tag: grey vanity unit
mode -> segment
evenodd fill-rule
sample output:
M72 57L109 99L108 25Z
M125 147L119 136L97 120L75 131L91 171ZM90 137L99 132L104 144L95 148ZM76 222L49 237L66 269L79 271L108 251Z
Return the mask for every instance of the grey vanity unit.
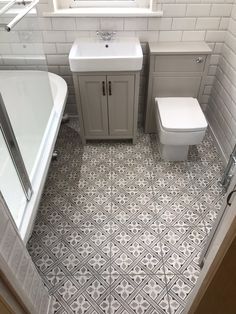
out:
M134 72L81 72L73 73L73 77L76 94L76 99L78 107L81 130L81 135L82 141L85 145L86 140L97 139L131 139L135 144L136 138L138 107L139 83L139 72Z
M154 109L155 97L192 97L197 98L200 104L202 103L202 98L205 80L207 79L207 74L211 50L205 42L180 42L176 43L172 42L165 42L161 43L149 43L149 74L148 89L146 113L145 124L145 132L150 133L156 133L156 127Z

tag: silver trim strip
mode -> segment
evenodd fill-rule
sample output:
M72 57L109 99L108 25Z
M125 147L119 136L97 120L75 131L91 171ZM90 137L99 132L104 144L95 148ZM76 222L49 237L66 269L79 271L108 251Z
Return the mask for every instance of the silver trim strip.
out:
M26 197L28 201L30 200L33 192L30 180L23 160L17 141L10 121L4 102L1 93L0 94L0 127L2 131L7 147L14 165L20 181L24 192Z

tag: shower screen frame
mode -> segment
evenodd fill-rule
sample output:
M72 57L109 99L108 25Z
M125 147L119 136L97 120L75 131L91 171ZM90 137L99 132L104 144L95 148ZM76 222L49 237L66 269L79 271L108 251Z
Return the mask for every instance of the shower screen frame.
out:
M27 201L30 201L31 197L32 197L33 191L32 187L27 170L26 169L22 155L17 142L16 137L11 124L6 108L5 104L2 97L1 92L0 95L0 127L3 135L10 155L20 181L23 190L26 197Z

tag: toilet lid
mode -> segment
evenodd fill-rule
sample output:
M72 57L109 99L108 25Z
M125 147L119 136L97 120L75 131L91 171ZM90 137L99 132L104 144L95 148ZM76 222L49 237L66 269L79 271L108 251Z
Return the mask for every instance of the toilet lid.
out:
M157 106L160 119L162 126L165 130L174 131L178 132L179 131L196 131L205 130L207 127L207 123L206 119L198 102L196 98L188 97L158 97L154 99Z

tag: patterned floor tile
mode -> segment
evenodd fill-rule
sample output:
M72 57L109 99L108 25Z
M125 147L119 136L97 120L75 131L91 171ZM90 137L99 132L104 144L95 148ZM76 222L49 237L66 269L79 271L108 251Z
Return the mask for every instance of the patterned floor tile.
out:
M58 264L64 271L69 277L81 271L85 271L91 274L98 274L107 273L110 266L110 243L105 244L99 249L92 246L91 242L88 241L83 243L79 244L74 248L70 248L66 254L61 258Z
M194 284L190 281L184 276L176 275L167 275L167 284L168 296L170 307L170 313L177 314L178 312L178 314L182 313L188 298L190 294L194 287Z
M182 274L190 269L195 270L196 274L200 270L198 261L199 255L204 245L204 241L206 240L206 234L204 230L200 230L199 228L191 227L184 228L180 227L176 227L165 231L161 240L161 246L163 257L165 272L167 274L173 274L177 273Z
M111 293L110 297L111 307L111 313L121 313L125 314L144 313L159 313L161 314L168 313L169 309L169 305L167 297L167 293L164 280L161 280L160 276L136 275L130 275L128 276L120 275L116 277L111 286Z
M65 314L64 308L63 310L62 306L55 296L52 296L52 313L55 314L59 314L64 312Z
M55 266L49 270L47 274L46 274L42 277L44 282L48 289L50 289L54 287L60 287L62 283L65 279L66 278L66 274L63 271L59 266Z
M64 314L76 313L101 314L172 314L182 313L189 294L196 283L200 270L198 260L207 237L220 210L224 193L219 183L223 168L213 140L208 130L204 141L199 145L190 147L188 162L165 162L160 158L155 135L145 134L140 128L137 135L137 144L133 145L130 141L92 141L83 147L78 133L79 127L77 119L73 119L67 124L63 124L60 130L56 145L59 155L51 164L32 234L27 246L31 256L44 282L53 298L53 313Z
M120 232L116 232L115 236L111 240L111 263L116 271L121 274L127 274L134 273L135 269L139 269L146 274L154 274L158 272L163 272L163 264L158 234L157 234L150 229L145 229L141 228L137 233L131 233L128 228L123 230Z
M137 202L130 202L125 208L118 206L115 209L113 206L113 211L112 220L116 227L115 233L119 233L120 232L128 227L129 231L133 234L137 234L138 230L145 229L149 228L149 227L156 219L155 212L156 208L150 203L149 202L145 205L139 206L141 205Z
M54 287L48 291L55 297L56 301L54 304L55 309L55 313L59 313L57 309L63 309L67 313L99 313L97 314L109 313L110 306L109 301L110 290L109 283L109 277L93 276L88 276L73 276L65 277L60 286Z
M55 233L54 235L50 230L50 232L45 235L45 233L42 237L40 236L32 236L27 245L28 250L36 267L41 275L43 276L55 266L57 265L58 261L62 256L62 239L60 238L55 237Z

